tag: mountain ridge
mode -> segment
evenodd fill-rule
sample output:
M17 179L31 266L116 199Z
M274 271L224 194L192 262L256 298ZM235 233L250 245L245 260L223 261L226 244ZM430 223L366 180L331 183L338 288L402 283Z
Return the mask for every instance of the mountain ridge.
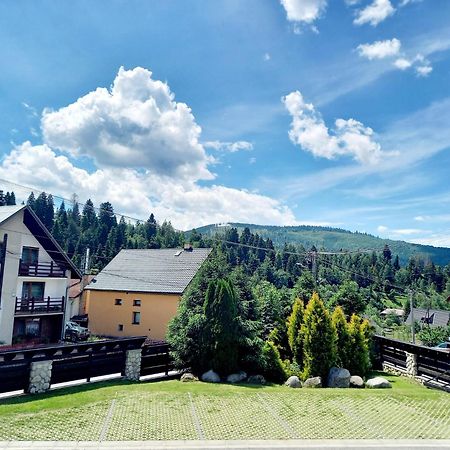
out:
M234 227L240 231L246 227L253 233L257 233L264 238L270 238L276 247L281 248L285 243L299 245L309 248L313 246L331 251L346 250L365 250L369 249L380 250L387 244L393 255L398 255L402 264L407 263L410 258L416 256L430 260L439 265L444 266L450 263L450 248L419 244L399 240L385 239L367 233L342 229L333 227L308 225L286 226L250 224L237 222L231 222L224 224L211 224L194 229L199 233L210 236L224 231L229 227ZM186 232L190 234L193 230Z

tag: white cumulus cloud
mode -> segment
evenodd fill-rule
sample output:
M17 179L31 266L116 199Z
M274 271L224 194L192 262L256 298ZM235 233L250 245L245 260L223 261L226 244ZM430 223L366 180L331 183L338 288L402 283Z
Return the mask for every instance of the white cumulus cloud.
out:
M370 44L362 44L357 47L359 52L360 56L364 57L370 60L377 59L382 59L395 56L399 54L401 47L401 43L399 39L393 38L393 39L381 41L376 41Z
M372 129L353 119L336 119L334 130L329 130L322 118L313 105L305 102L302 94L298 91L294 91L281 99L292 118L291 128L289 132L290 140L315 156L331 159L341 156L350 156L363 164L377 164L386 153L382 151L380 146L374 139L374 134Z
M195 183L183 183L164 176L154 175L147 171L140 171L130 168L106 167L90 172L76 166L64 155L59 155L46 144L33 146L29 141L14 148L3 160L0 166L0 178L6 178L12 182L21 183L26 179L28 184L53 194L69 198L73 192L77 193L81 201L91 198L96 205L109 200L114 206L116 211L145 220L152 211L159 220L170 220L178 229L187 229L207 224L232 221L239 222L252 222L283 225L294 225L298 223L293 213L289 208L273 198L245 190L216 185L210 186L200 186Z
M326 8L327 4L327 0L280 0L282 5L286 11L287 19L292 22L311 24L322 15Z
M373 26L376 26L390 16L394 14L395 10L390 1L391 0L374 0L371 4L362 9L357 12L357 16L354 21L354 24L358 25L362 25L368 23Z
M203 144L205 148L211 148L217 151L227 151L233 153L243 150L247 150L248 151L253 150L253 143L246 141L226 142L218 141L208 141Z
M128 71L121 67L110 89L100 87L80 98L75 102L56 111L46 110L43 114L41 124L45 143L52 147L68 153L73 156L85 155L91 157L99 167L136 167L148 169L154 173L180 178L199 179L210 179L214 177L207 166L211 162L199 140L201 129L196 122L191 110L185 103L176 102L175 97L166 83L153 79L150 71L140 67Z

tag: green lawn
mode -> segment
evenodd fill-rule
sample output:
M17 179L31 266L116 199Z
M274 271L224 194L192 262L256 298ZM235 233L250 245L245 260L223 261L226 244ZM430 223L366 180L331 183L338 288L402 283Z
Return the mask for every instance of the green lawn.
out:
M393 389L385 390L291 389L279 386L252 387L169 381L146 383L106 382L59 390L39 396L26 396L0 401L0 440L96 440L221 439L380 439L450 439L450 395L423 387L406 379L393 376L386 376L393 383Z

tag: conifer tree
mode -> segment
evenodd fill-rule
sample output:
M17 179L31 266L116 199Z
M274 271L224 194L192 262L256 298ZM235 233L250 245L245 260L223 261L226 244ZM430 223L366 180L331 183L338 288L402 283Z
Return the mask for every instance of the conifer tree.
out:
M340 306L337 306L334 311L332 315L332 321L334 326L336 330L337 340L337 345L336 364L338 367L347 368L349 364L351 344L350 337L347 320L346 319L343 310Z
M336 331L333 325L329 314L323 303L316 292L311 298L305 310L303 324L301 328L301 332L303 337L304 367L303 374L304 378L320 376L323 383L327 379L330 368L334 366L336 362L336 339Z
M291 315L289 316L287 330L289 346L293 355L293 359L302 370L303 364L303 339L301 331L301 327L303 322L304 316L304 305L302 299L297 299L294 303Z
M363 323L359 315L353 314L349 324L350 346L350 356L348 369L352 375L358 375L362 377L366 375L370 367L370 361L369 344L365 332L365 326L363 327Z

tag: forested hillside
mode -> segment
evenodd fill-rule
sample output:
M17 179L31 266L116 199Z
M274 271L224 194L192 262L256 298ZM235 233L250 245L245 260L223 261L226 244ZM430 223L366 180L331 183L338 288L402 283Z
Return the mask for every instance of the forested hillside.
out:
M439 265L445 265L450 263L450 248L437 247L415 244L402 241L383 239L365 233L353 232L337 228L310 226L270 226L236 223L230 223L229 226L237 228L240 233L246 227L260 236L271 240L277 248L281 248L285 243L301 245L307 248L314 246L328 250L337 251L342 249L349 250L371 249L382 250L385 245L389 246L393 254L398 255L402 264L406 264L412 256L430 260ZM219 234L223 228L215 225L210 225L196 229L197 232L207 235Z

